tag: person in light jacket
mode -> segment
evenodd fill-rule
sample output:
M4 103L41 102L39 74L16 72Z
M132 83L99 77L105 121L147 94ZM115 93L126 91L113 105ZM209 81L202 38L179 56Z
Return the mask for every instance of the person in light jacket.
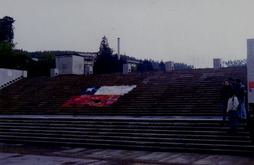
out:
M234 134L236 133L237 129L237 120L238 114L237 110L239 103L238 99L235 95L235 92L233 91L230 92L230 98L229 96L227 107L227 111L229 119L230 127L229 133Z

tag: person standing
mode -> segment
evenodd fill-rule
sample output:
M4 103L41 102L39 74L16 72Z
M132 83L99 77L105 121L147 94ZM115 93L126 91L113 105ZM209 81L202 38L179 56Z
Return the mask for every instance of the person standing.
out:
M226 80L223 82L223 86L220 92L220 95L222 103L222 125L224 125L226 121L227 115L227 105L230 93L232 91L232 87L228 80Z
M246 120L247 118L245 106L245 95L246 91L245 90L245 86L242 84L240 79L236 79L235 85L235 89L234 89L236 93L235 93L237 98L238 98L239 103L238 110L238 119L242 120Z
M230 128L229 133L234 134L237 132L237 119L238 115L237 108L239 104L237 97L236 98L235 93L232 89L230 92L230 94L227 105L227 113L229 117Z

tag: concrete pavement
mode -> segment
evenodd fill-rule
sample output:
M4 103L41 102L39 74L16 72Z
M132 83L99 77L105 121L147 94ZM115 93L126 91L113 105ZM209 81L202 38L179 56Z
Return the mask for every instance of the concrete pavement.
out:
M163 152L142 151L107 149L95 149L83 148L61 147L37 146L30 145L16 144L6 144L2 143L0 146L0 164L7 165L84 165L82 164L89 165L160 165L170 164L177 165L207 165L205 164L214 165L243 165L241 164L249 165L254 164L254 158L249 156L241 156L219 155L202 154L192 153L185 153Z

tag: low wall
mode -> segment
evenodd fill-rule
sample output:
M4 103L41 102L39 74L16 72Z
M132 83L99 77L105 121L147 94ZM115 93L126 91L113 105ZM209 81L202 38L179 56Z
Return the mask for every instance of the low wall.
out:
M27 77L27 71L23 70L8 69L0 68L0 89L1 89L21 79L25 77Z

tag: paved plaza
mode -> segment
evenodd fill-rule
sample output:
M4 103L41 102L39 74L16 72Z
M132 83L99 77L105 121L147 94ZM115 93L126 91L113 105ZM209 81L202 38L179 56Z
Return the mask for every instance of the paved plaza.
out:
M179 165L207 165L205 164L214 165L232 165L230 164L239 165L249 165L254 164L254 157L248 156L239 156L217 155L190 153L159 152L145 151L140 151L108 149L95 149L83 148L61 147L37 146L17 144L0 144L0 164L5 165L84 165L150 165L162 165L166 164Z

